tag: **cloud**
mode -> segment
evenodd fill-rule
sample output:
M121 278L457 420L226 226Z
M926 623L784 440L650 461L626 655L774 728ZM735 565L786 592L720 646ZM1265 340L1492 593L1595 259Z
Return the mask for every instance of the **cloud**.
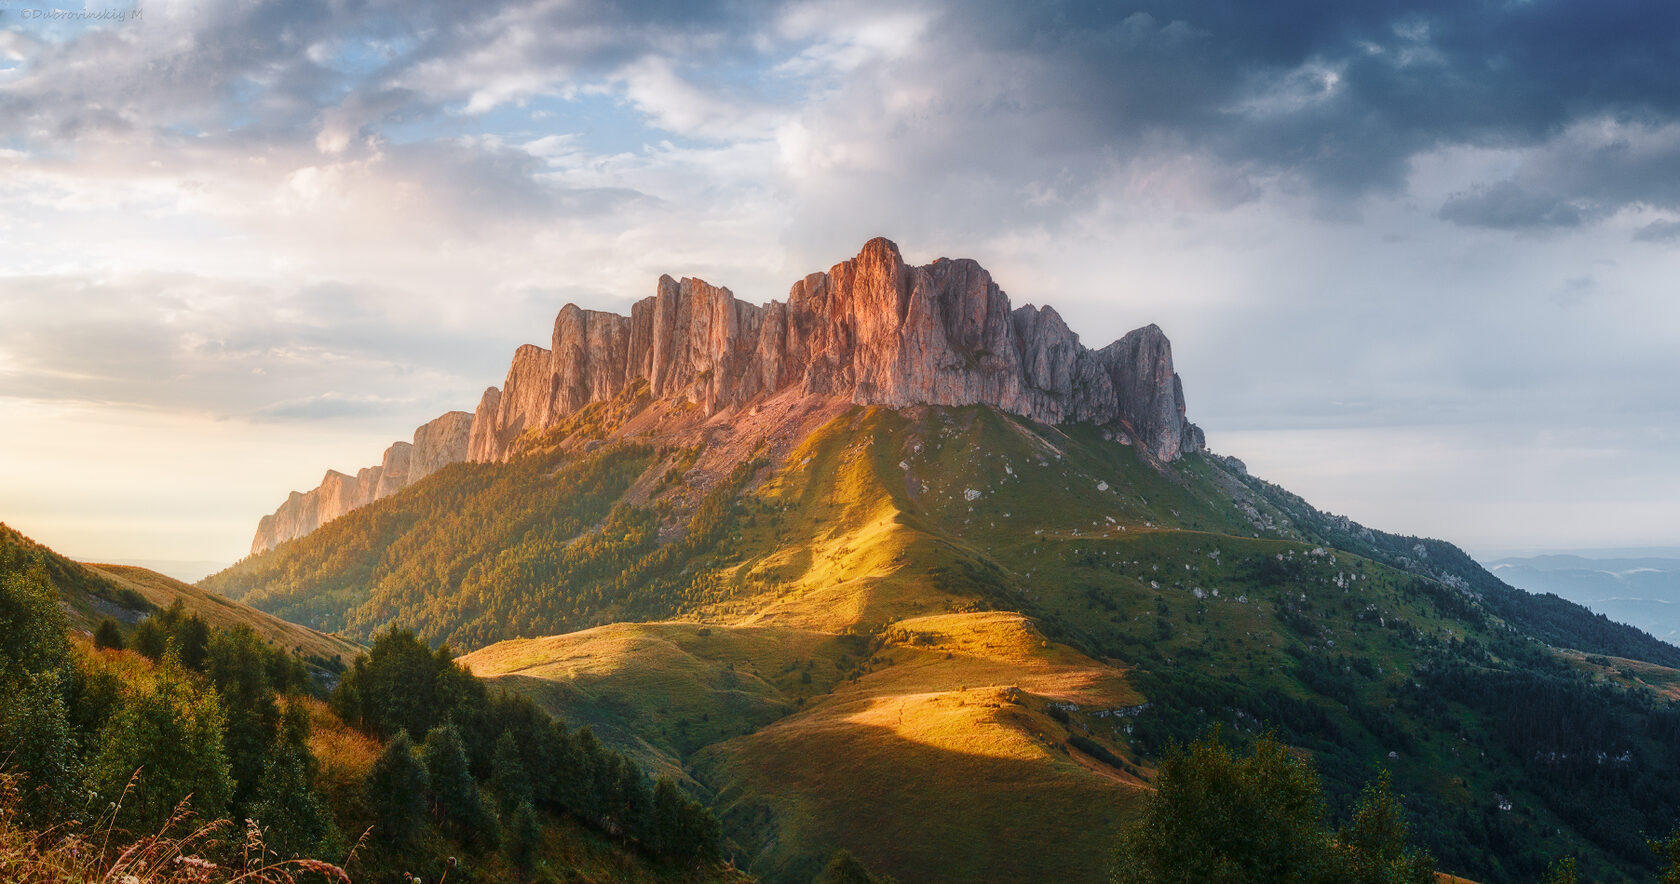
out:
M1680 241L1680 221L1670 220L1658 220L1645 225L1638 229L1633 236L1636 241L1658 243L1664 243Z
M390 414L412 401L361 394L344 394L333 390L320 395L274 403L251 411L250 416L258 421L292 420L296 419L311 421L336 418L378 416Z
M1453 195L1442 206L1438 213L1441 218L1458 224L1508 230L1543 229L1580 226L1593 214L1579 204L1564 201L1553 195L1531 192L1509 180L1489 185L1481 185L1470 191Z

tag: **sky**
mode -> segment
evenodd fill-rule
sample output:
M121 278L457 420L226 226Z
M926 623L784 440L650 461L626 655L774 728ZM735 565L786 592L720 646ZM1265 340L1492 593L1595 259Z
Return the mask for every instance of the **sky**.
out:
M257 519L331 468L352 472L444 410L472 408L521 343L544 343L563 303L624 312L665 273L703 278L753 302L784 298L793 280L852 256L868 237L886 235L916 264L944 256L978 259L1017 303L1053 304L1091 347L1153 321L1169 334L1190 409L1212 447L1325 509L1386 530L1447 538L1480 555L1562 548L1680 545L1680 13L1669 0L1366 2L839 2L268 0L31 7L37 0L0 0L0 521L80 558L230 562L246 553Z

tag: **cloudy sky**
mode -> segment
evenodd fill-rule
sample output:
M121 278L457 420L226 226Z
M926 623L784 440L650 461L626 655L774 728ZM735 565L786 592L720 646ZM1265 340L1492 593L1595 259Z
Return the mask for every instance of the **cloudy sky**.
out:
M873 234L894 238L911 261L973 256L1021 303L1053 303L1091 346L1153 321L1171 336L1191 410L1213 446L1325 508L1385 529L1447 537L1474 551L1680 543L1680 3L1650 2L1020 2L381 2L171 2L50 9L0 0L0 520L80 557L232 560L245 553L257 518L331 467L352 471L438 412L472 406L521 342L543 342L563 302L623 311L664 273L702 277L755 302L784 297L793 279L851 256Z

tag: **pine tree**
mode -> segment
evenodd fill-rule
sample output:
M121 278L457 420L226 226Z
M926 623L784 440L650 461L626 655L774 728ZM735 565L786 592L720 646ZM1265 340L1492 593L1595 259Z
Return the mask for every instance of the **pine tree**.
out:
M685 830L685 800L678 789L669 778L661 777L653 789L652 801L650 845L656 853L669 856L686 854L690 848Z
M168 631L159 620L156 614L140 623L135 629L132 637L131 648L153 660L161 659L166 652L170 636Z
M329 809L312 787L310 773L311 762L307 754L288 746L281 746L269 755L260 783L249 806L247 817L255 821L263 831L266 846L282 859L323 856L338 852L341 840Z
M189 669L201 672L205 670L208 660L210 633L207 625L198 615L194 614L178 621L173 637L182 665Z
M508 818L506 840L509 859L523 876L529 876L534 869L541 842L542 830L540 821L531 803L523 802L516 807Z
M533 804L533 794L521 754L510 732L503 731L495 745L491 766L491 788L497 799L499 812L508 817L520 804Z
M268 754L278 735L280 715L268 677L266 663L267 647L254 631L242 624L232 629L217 631L210 643L208 653L208 673L221 698L227 722L224 734L224 742L235 781L234 808L243 809L254 793L269 764Z
M113 619L107 617L100 621L94 633L94 646L99 649L120 650L125 649L125 644L120 627Z
M448 825L458 837L482 844L495 843L494 825L484 804L478 787L471 775L458 730L452 723L431 729L422 747L435 814L440 820Z
M375 832L381 843L399 853L410 846L424 825L428 787L427 769L416 757L412 742L405 731L398 731L387 744L371 770L365 784L366 797L375 819Z

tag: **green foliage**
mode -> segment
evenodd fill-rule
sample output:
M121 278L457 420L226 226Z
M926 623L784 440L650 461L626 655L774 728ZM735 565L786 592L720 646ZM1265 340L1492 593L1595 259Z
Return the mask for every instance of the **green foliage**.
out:
M1662 840L1651 839L1647 842L1649 849L1661 859L1663 865L1657 884L1680 884L1680 830L1676 830Z
M300 713L289 713L286 719L286 730L269 756L247 815L262 827L266 847L281 859L338 855L342 848L342 839L329 809L313 788L315 761L307 750L307 719Z
M24 794L22 808L38 820L47 820L69 809L80 789L81 772L77 743L69 717L63 670L47 669L26 674L15 680L7 690L7 700L0 707L0 745L8 755L5 766L22 775Z
M4 686L4 680L59 667L68 658L65 617L57 605L57 594L49 580L45 569L36 564L24 569L0 571L0 686Z
M1553 862L1539 884L1577 884L1578 878L1578 870L1576 857L1562 857Z
M123 650L126 646L121 629L115 620L108 617L102 619L97 626L94 633L94 646L100 649Z
M606 517L620 497L655 458L645 446L608 445L574 460L556 452L523 457L504 465L456 464L399 494L357 510L300 539L244 561L204 582L203 586L301 623L365 636L394 620L414 627L427 638L476 645L520 633L567 631L611 603L605 597L579 598L568 590L587 590L610 557L644 549L653 539L644 533L583 536Z
M432 729L426 736L422 749L435 814L456 837L475 844L490 845L496 842L494 821L485 806L477 784L472 777L458 731L453 724L445 724Z
M365 783L366 799L375 819L375 834L386 848L400 855L415 842L424 826L429 782L426 768L417 756L406 731L399 731L386 745L371 770Z
M182 666L195 671L203 671L208 663L210 632L208 625L196 614L189 614L181 600L177 599L170 607L147 618L136 629L133 643L134 649L154 660L161 659L172 647Z
M1163 882L1334 882L1341 884L1431 884L1435 878L1432 857L1409 844L1410 829L1386 774L1364 789L1350 824L1333 833L1326 825L1323 799L1314 768L1267 734L1258 740L1250 753L1242 756L1223 744L1217 732L1186 747L1173 746L1166 754L1141 819L1124 834L1115 880L1127 884L1157 884Z
M1263 737L1248 756L1239 756L1219 741L1216 735L1184 747L1172 746L1163 758L1152 795L1139 822L1125 833L1116 881L1125 884L1158 884L1194 881L1210 884L1260 884L1267 882L1338 882L1335 844L1323 824L1325 813L1318 779L1312 767L1270 736Z
M134 831L152 831L168 819L178 803L191 797L191 808L201 817L214 819L226 811L234 783L221 739L226 719L215 692L198 686L170 658L150 676L129 687L117 712L97 733L98 749L90 765L90 780L101 796L122 806L120 819ZM136 788L124 795L132 777L136 777Z
M43 585L55 588L72 608L87 612L102 605L114 605L132 612L149 612L155 607L136 591L120 585L85 566L70 560L31 540L5 524L0 522L0 575L34 572Z
M77 788L79 779L74 736L70 724L67 697L71 676L64 618L44 569L35 564L26 571L0 572L0 698L0 752L7 756L8 766L23 776L24 810L42 819L63 808Z
M504 815L510 815L520 804L527 804L533 802L533 794L520 752L511 733L505 730L496 742L492 761L491 788L497 799L500 812Z
M1368 785L1362 793L1351 822L1339 832L1338 839L1346 852L1348 881L1360 884L1432 884L1435 880L1433 856L1410 845L1411 832L1404 811L1392 790L1390 775L1385 771L1378 780Z
M455 664L446 646L432 652L411 632L392 628L378 635L367 655L357 659L330 697L334 710L346 721L382 737L405 731L412 738L423 737L433 728L451 720L469 729L469 754L480 754L484 746L472 724L480 719L489 702L483 685Z
M518 805L508 817L506 824L507 833L506 840L509 859L520 873L527 876L534 870L538 848L541 843L542 827L532 803L525 802Z
M489 697L481 682L454 663L445 649L429 652L412 633L394 629L381 633L367 654L353 663L330 702L343 719L375 735L392 734L403 739L421 727L427 735L427 763L443 765L447 782L433 784L445 818L454 820L462 833L487 832L493 842L495 826L466 821L479 818L468 807L469 770L487 780L505 816L511 816L521 804L567 813L595 828L639 842L654 854L711 860L718 856L720 833L716 820L703 805L681 798L668 831L655 819L652 789L644 772L626 757L603 746L586 727L573 734L525 699L511 696ZM444 750L451 744L460 749L465 762L456 764L454 749Z
M269 764L269 750L279 733L280 713L268 675L266 661L268 646L251 630L243 625L232 630L218 631L209 643L206 656L209 679L221 698L226 717L224 744L235 780L234 808L243 809L254 793Z
M835 852L825 866L813 879L813 884L888 884L893 880L889 877L875 877L855 856L845 849L840 849Z

